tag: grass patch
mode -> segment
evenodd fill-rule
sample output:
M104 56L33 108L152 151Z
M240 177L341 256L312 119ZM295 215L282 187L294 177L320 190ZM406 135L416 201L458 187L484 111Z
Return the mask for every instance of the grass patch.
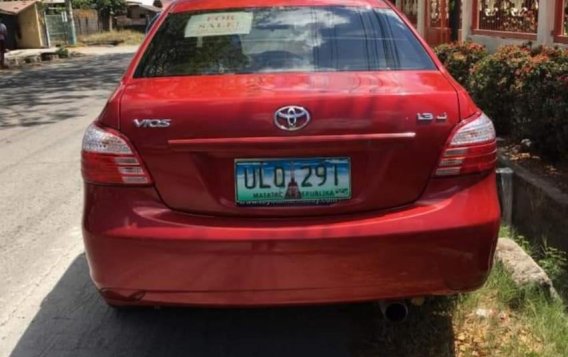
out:
M359 322L355 324L352 332L355 337L353 355L359 357L391 356L402 357L562 357L568 356L568 315L562 302L548 298L545 293L533 288L518 288L505 270L500 264L496 263L484 287L474 292L452 297L431 298L423 307L410 306L410 313L406 322L395 324L385 321L377 306L371 311L361 312L368 318L355 320L366 321L366 325Z
M354 326L361 331L354 330L354 356L361 357L392 356L403 357L501 357L568 357L568 312L563 302L558 299L551 298L548 293L535 287L517 287L504 267L497 261L485 285L477 291L452 297L431 298L423 307L410 307L410 313L406 322L398 324L387 323L377 307L373 310L365 313L372 322L365 325L358 323ZM506 227L502 227L500 237L512 237L540 264L557 283L566 273L566 254L545 245L537 246Z
M86 36L80 36L78 41L84 45L110 45L108 44L117 45L121 44L124 45L137 45L141 43L144 38L144 34L140 32L128 30L122 30L118 31L111 31L98 33Z
M552 298L548 292L535 287L517 287L501 263L496 262L484 286L476 291L452 297L432 298L423 308L411 307L408 320L400 324L390 324L376 311L375 325L367 328L374 333L359 340L355 355L359 357L384 356L415 357L431 356L440 357L568 357L568 311L564 301ZM548 272L557 290L568 285L567 254L544 243L539 245L529 241L507 227L501 227L500 237L511 237Z
M453 314L453 323L455 334L455 351L457 356L532 356L553 357L568 356L568 315L562 302L549 299L544 293L535 288L517 288L514 283L501 265L497 264L494 268L485 286L481 289L473 293L461 295L457 298Z
M499 233L499 237L509 237L522 247L525 252L531 256L543 269L549 276L555 288L565 300L568 304L568 258L567 253L547 244L546 238L542 237L540 240L540 244L530 241L510 227L502 226Z

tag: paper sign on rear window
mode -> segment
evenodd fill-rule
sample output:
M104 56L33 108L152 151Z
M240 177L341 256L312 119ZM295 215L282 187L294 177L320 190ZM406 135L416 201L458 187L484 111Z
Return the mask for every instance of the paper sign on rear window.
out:
M189 20L185 28L185 37L197 37L216 36L231 35L246 34L250 33L252 25L253 14L249 12L219 12L216 13L193 15Z

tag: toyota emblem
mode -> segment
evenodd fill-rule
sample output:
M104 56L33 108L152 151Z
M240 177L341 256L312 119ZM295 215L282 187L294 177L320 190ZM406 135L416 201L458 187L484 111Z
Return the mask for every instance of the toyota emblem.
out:
M299 130L305 127L310 122L311 118L309 112L305 108L298 106L286 106L277 110L274 115L274 124L280 129L288 131L294 131Z

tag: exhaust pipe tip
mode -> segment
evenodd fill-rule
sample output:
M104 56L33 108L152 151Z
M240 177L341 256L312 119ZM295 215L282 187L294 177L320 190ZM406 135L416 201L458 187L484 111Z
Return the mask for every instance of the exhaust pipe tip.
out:
M381 301L379 304L382 313L386 320L390 322L396 322L394 323L403 322L407 317L409 312L406 303L402 301Z

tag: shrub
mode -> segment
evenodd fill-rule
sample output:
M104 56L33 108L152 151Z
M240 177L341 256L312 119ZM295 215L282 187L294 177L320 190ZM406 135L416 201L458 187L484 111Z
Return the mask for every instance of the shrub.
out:
M63 47L59 47L56 51L56 55L60 58L68 58L69 56L69 52L67 48Z
M568 52L564 50L556 50L544 49L543 51L533 52L533 56L525 62L518 72L516 88L517 95L515 110L515 119L516 125L514 133L516 138L529 138L533 141L535 151L550 160L555 161L568 157Z
M487 56L487 52L484 46L471 42L464 42L462 43L452 43L439 45L434 49L435 53L446 68L458 82L467 88L471 69L478 62L482 59Z
M535 48L529 44L521 46L503 46L495 53L482 59L473 66L469 80L468 87L472 96L481 109L493 119L499 135L508 135L516 139L530 138L534 145L535 152L552 161L568 157L568 51L563 49L539 46Z
M529 48L516 46L503 46L495 53L486 57L473 66L471 75L469 79L468 87L473 98L477 104L486 114L492 118L495 124L497 131L500 135L506 135L510 134L514 126L513 120L518 92L517 78L518 70L529 60L530 54Z
M554 161L568 158L568 50L542 46L533 47L530 43L520 46L509 45L500 47L496 53L488 56L483 46L469 42L444 44L435 48L436 54L454 78L468 90L479 107L493 119L498 133L518 140L526 138L531 139L535 151L547 159Z

